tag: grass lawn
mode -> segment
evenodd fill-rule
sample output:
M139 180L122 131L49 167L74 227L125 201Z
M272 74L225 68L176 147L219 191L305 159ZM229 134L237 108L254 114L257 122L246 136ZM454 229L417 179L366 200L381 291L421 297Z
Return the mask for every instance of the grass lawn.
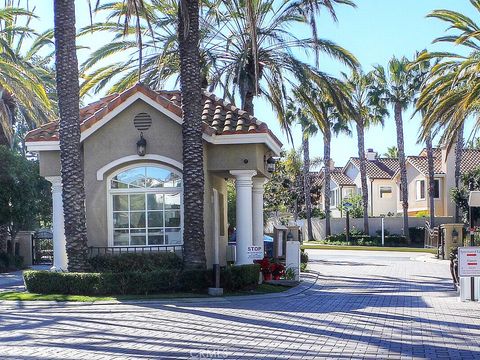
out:
M170 299L181 298L206 298L211 297L204 293L186 293L182 292L151 295L130 295L108 296L88 296L78 295L44 294L37 294L25 292L0 292L0 301L33 301L82 302L111 301L140 300ZM281 292L289 289L288 287L272 285L270 284L262 284L253 290L249 290L226 293L225 296L255 295Z
M437 252L436 249L431 249L408 247L383 247L365 246L327 245L318 242L312 241L311 242L305 243L300 247L303 249L316 249L339 250L350 250L373 251L388 251L407 252L411 252L430 253L434 254Z

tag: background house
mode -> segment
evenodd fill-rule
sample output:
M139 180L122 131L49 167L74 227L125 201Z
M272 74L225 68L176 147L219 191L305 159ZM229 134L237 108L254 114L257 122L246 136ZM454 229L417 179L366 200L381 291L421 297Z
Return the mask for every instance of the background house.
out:
M455 206L450 195L451 188L455 187L455 147L452 147L448 153L447 146L439 147L434 149L434 169L435 185L434 183L435 194L434 203L436 216L455 216ZM430 212L429 197L428 163L426 149L425 149L417 156L408 156L406 160L408 187L409 199L409 216L415 216L421 212ZM461 167L461 175L480 167L480 150L464 149L462 154ZM400 194L397 198L397 212L402 213L402 202L401 204ZM398 185L400 182L400 175L398 171L394 178Z

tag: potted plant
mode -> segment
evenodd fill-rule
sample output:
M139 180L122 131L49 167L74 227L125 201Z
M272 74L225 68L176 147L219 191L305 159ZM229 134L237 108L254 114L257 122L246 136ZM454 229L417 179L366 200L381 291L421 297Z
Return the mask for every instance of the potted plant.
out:
M272 263L270 266L270 270L274 281L275 280L280 280L281 277L285 275L285 267L283 264L277 263Z
M258 262L260 266L262 275L263 276L263 280L266 281L272 280L272 277L271 264L268 258L266 256L263 260L259 261Z

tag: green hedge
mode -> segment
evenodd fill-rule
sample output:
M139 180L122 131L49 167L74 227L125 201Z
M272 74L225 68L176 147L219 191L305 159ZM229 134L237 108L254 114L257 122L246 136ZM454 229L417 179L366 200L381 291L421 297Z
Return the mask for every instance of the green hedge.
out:
M337 234L329 236L324 240L322 242L326 244L333 245L340 245L363 246L382 246L382 240L381 236L369 236L365 235L355 236L351 236L348 242L345 234ZM404 236L385 236L385 246L391 247L395 247L408 246L408 242Z
M260 271L260 264L251 264L253 265L248 265L230 266L221 271L221 285L224 289L231 290L239 290L254 287L258 284Z
M0 273L14 270L18 270L23 268L23 257L6 253L0 253Z
M92 272L108 272L119 273L127 270L130 272L144 272L171 269L182 269L182 260L179 256L172 252L153 252L151 253L129 253L110 255L100 255L90 258L89 262Z
M67 273L29 270L24 272L24 280L27 291L32 293L51 294L94 295L122 295L126 294L139 295L144 295L178 291L196 292L205 290L212 285L212 270L189 270L181 271L177 269L165 269L145 272L133 271L116 273L108 272L82 273ZM258 282L260 268L258 264L227 267L221 271L222 285L226 291L238 290L255 286Z

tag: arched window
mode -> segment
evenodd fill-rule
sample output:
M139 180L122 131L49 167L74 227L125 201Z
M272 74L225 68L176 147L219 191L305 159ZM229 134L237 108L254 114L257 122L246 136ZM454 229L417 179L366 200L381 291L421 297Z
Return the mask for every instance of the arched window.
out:
M114 246L138 246L182 244L182 228L183 224L182 213L182 183L180 173L167 168L153 165L142 165L124 169L110 177L108 182L109 190L109 230L110 244Z

